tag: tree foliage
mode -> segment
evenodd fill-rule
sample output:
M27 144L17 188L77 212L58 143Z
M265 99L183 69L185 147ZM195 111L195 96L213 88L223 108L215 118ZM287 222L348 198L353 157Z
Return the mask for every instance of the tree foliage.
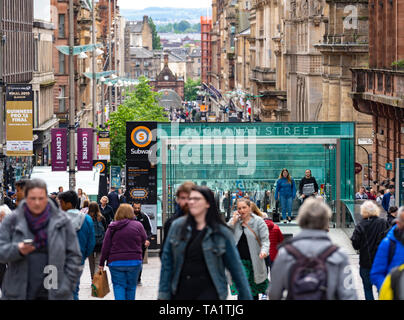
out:
M199 88L197 87L201 86L201 81L200 79L196 80L190 79L192 78L187 78L187 80L184 86L184 97L185 101L194 101L196 100L198 95L197 94Z
M123 167L126 161L126 122L131 121L145 121L168 122L168 117L163 107L159 106L157 100L159 94L153 91L148 82L147 78L142 76L138 80L140 81L133 92L129 93L128 96L123 105L118 106L117 111L111 113L110 118L106 124L109 127L111 140L111 165L114 165Z
M156 26L153 21L151 17L149 17L149 21L148 21L152 31L152 44L153 50L157 50L162 49L161 42L160 43L160 38L157 33L157 29Z

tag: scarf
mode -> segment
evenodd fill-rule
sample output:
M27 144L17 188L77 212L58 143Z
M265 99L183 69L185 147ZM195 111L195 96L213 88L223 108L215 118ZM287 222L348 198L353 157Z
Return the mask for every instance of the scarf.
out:
M30 231L35 235L34 241L34 245L36 249L47 248L47 239L48 237L46 228L49 222L50 216L50 205L48 204L45 209L43 213L38 216L34 216L28 209L27 205L24 206L24 212Z

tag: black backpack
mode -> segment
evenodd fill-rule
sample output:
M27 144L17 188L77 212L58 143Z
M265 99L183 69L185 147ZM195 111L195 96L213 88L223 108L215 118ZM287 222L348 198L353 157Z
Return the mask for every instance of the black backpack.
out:
M327 300L327 274L326 259L330 256L339 248L337 246L331 245L324 250L321 254L316 257L308 257L303 254L291 244L286 244L284 247L297 261L292 265L289 276L289 284L287 300Z

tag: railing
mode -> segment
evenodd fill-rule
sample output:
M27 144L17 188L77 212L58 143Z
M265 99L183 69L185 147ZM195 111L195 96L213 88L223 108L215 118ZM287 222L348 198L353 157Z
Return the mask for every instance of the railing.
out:
M400 97L404 94L404 72L384 69L351 69L353 77L353 92L361 93L364 92L381 95Z
M323 37L323 44L367 44L368 40L367 35L349 34L325 34Z

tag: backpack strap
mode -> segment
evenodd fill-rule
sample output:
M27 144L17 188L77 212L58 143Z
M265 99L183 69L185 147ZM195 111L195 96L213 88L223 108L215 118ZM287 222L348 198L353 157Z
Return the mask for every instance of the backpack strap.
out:
M324 262L326 261L328 257L332 255L332 254L338 250L338 247L334 245L331 245L325 249L318 257Z
M392 261L396 250L396 242L394 240L390 239L389 238L389 242L388 259L388 264L389 266Z
M306 256L301 253L296 247L289 243L289 244L284 245L285 250L289 253L297 260L301 260L306 258Z

